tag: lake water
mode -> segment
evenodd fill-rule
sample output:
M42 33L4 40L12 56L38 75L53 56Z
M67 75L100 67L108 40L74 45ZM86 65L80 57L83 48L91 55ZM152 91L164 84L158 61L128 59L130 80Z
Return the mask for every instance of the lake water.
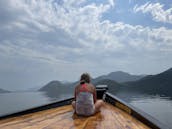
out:
M48 95L43 92L16 92L14 93L10 93L0 94L0 116L1 116L17 112L31 108L36 107L50 103L54 102L55 101L62 100L66 98L68 98L72 96L72 94L58 95L56 96L58 97L53 96L53 97ZM136 94L131 96L131 94L123 93L116 95L126 101L132 105L142 110L155 118L171 128L172 128L172 99L168 97L155 95L155 96L146 95L142 95Z
M0 94L0 116L2 116L14 113L28 109L35 107L41 106L46 104L61 100L71 97L71 95L58 95L58 97L54 98L52 98L48 96L43 92L14 92L12 93L6 93Z
M139 93L129 92L125 91L124 93L123 91L121 92L115 93L116 97L117 96L131 105L139 109L140 109L150 115L154 118L161 122L163 124L172 129L172 98L164 95L151 95Z
M148 96L136 97L136 96L132 98L132 101L131 99L130 104L138 108L152 116L164 124L168 127L172 128L172 102L171 98L167 97L164 96L164 97L156 95L157 96Z

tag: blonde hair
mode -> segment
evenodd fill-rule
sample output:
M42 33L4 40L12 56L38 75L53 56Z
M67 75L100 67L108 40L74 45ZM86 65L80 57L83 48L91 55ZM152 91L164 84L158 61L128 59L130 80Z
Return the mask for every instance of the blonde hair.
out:
M90 75L87 73L83 73L81 76L80 80L80 84L89 83L90 83L91 79Z

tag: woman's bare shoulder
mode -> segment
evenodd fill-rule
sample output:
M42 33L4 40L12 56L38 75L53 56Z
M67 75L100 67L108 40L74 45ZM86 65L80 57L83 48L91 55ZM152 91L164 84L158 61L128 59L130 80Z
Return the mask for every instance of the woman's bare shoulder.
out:
M80 84L77 84L75 87L75 89L79 88L80 86Z
M94 90L95 88L95 86L91 83L89 83L89 86L93 88Z

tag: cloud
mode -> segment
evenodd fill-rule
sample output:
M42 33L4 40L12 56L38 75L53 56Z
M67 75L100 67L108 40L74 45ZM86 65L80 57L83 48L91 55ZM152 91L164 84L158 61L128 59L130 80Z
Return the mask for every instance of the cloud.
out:
M56 1L52 0L45 1L41 0L33 0L27 1L19 0L15 1L11 0L2 0L0 4L1 8L0 15L6 17L0 23L1 24L0 33L0 69L3 73L10 76L10 71L15 71L13 75L19 80L17 85L19 89L28 81L33 83L28 83L28 85L32 86L41 82L50 81L53 79L66 80L70 80L75 81L82 72L89 72L94 76L117 70L122 70L130 72L134 71L137 73L138 71L143 72L146 70L140 71L139 63L143 64L148 67L147 62L152 62L151 66L150 66L148 71L155 71L159 68L153 66L159 62L166 61L166 66L171 64L170 56L172 53L172 44L171 46L172 38L172 30L164 27L156 28L144 27L141 25L134 26L121 22L114 23L109 20L102 18L103 14L109 12L114 6L114 1L109 1L109 3L99 3L74 0L69 1L67 0ZM22 77L34 76L32 81L27 79L21 80L21 75L26 75ZM8 79L3 79L4 85L7 85ZM135 12L139 11L138 7L135 7ZM40 78L37 81L36 78ZM14 78L13 83L15 84ZM144 8L148 6L147 4Z
M133 10L134 10L135 13L139 12L146 13L150 13L152 15L153 19L154 20L158 22L168 23L172 24L172 8L170 8L166 10L163 9L164 5L159 3L152 3L148 2L145 4L140 6L136 5Z
M109 0L110 5L113 7L115 5L114 0Z
M127 50L132 53L131 48L135 49L139 49L139 46L142 45L142 50L147 50L151 49L156 48L155 50L159 51L156 41L163 41L164 45L162 46L165 47L171 40L171 30L162 27L157 29L145 28L141 26L134 26L126 24L121 22L113 23L108 20L104 20L101 18L104 13L110 10L110 6L115 4L111 0L109 4L100 4L98 5L94 3L86 4L85 5L85 1L75 2L77 1L64 1L60 3L52 1L10 1L10 3L7 7L10 5L10 10L14 10L8 14L12 16L17 16L16 19L10 19L8 24L5 24L1 30L2 37L1 38L1 42L6 41L6 37L8 37L8 41L20 48L20 44L25 44L26 49L31 49L43 53L51 53L51 55L61 55L57 58L65 57L63 60L69 60L68 57L72 55L74 59L78 60L81 55L85 57L89 56L94 53L96 49L102 50L96 54L91 58L96 59L99 54L103 55L108 52L116 53ZM44 46L52 49L52 52L48 51L46 52ZM150 4L148 3L141 8L145 8ZM135 6L135 10L136 12L140 9ZM22 12L19 16L18 12ZM39 46L34 44L40 44ZM27 48L31 46L31 48Z
M64 1L63 6L58 3L52 3L51 1L47 2L43 1L37 1L39 2L33 1L28 2L22 1L11 1L10 4L14 11L13 15L16 15L19 10L23 12L23 13L19 19L10 20L10 23L5 25L1 31L5 31L6 35L2 36L2 40L7 37L7 35L10 35L8 40L15 42L24 42L30 44L27 42L36 42L40 43L40 42L48 44L52 44L59 49L59 45L65 49L70 48L74 48L69 52L74 51L75 53L77 48L83 49L86 48L90 51L97 45L96 41L100 41L100 48L104 47L102 40L107 40L109 37L102 32L100 19L102 14L107 11L111 6L107 4L103 5L104 4L97 5L94 3L78 8L78 3L72 2L68 2ZM16 30L12 35L11 30ZM26 35L22 33L28 33ZM16 39L19 40L20 41L16 41ZM46 17L45 15L46 12Z

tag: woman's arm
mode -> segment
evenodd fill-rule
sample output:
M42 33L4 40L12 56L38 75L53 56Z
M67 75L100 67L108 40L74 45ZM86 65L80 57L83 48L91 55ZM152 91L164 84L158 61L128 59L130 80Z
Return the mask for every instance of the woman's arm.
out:
M75 86L74 95L74 99L76 102L76 88Z
M79 87L79 85L76 85L74 93L74 97L75 101L78 93Z
M96 103L97 99L97 95L95 87L94 88L93 95L94 103Z

